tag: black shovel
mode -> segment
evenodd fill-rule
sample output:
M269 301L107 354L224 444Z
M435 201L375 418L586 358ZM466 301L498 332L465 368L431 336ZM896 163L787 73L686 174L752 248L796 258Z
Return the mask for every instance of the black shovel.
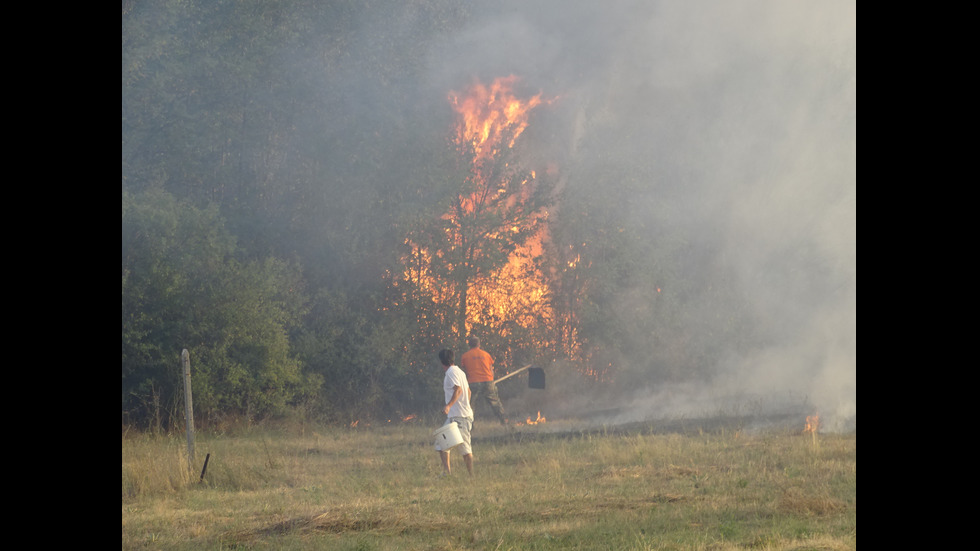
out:
M525 370L529 370L528 384L529 388L540 389L545 389L545 375L542 368L533 367L533 365L527 365L504 376L494 381L494 383L498 383L501 381L519 373Z

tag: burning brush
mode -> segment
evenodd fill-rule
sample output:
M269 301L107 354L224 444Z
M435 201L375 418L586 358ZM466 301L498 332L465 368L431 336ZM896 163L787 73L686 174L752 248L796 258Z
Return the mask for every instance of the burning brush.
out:
M532 420L529 416L525 422L529 425L533 425L546 422L546 418L542 416L540 410L537 413L537 418Z
M819 415L816 414L806 417L806 424L802 434L811 434L813 444L816 445L817 443L817 433L819 425Z

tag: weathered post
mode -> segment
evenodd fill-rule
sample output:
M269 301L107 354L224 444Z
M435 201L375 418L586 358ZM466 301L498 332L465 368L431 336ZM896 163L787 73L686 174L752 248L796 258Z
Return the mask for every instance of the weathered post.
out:
M194 469L194 423L191 384L191 378L189 356L187 349L183 349L181 355L185 393L185 412L186 428L188 451L188 465L190 469Z
M204 465L202 469L199 481L199 483L203 483L210 456L210 453L208 453L205 460Z

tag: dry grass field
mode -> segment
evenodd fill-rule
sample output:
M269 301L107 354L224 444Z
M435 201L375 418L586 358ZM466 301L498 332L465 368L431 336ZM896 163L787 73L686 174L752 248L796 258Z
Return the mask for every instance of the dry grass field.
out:
M122 549L139 549L540 550L591 549L630 550L844 550L856 548L856 434L805 434L800 430L747 431L733 424L703 428L690 423L681 430L653 430L638 424L626 429L584 431L554 423L520 427L516 432L477 423L474 432L475 476L468 476L459 456L452 456L453 476L441 478L439 460L429 441L433 427L416 420L371 427L265 426L197 436L195 465L188 465L185 435L154 436L124 432L122 439ZM207 453L211 455L203 480L199 479Z

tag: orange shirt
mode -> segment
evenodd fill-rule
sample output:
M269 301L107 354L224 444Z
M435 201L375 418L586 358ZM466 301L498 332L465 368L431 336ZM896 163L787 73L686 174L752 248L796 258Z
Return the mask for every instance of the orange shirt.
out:
M490 354L479 348L472 348L461 356L459 364L466 373L469 382L485 382L494 380L493 359Z

